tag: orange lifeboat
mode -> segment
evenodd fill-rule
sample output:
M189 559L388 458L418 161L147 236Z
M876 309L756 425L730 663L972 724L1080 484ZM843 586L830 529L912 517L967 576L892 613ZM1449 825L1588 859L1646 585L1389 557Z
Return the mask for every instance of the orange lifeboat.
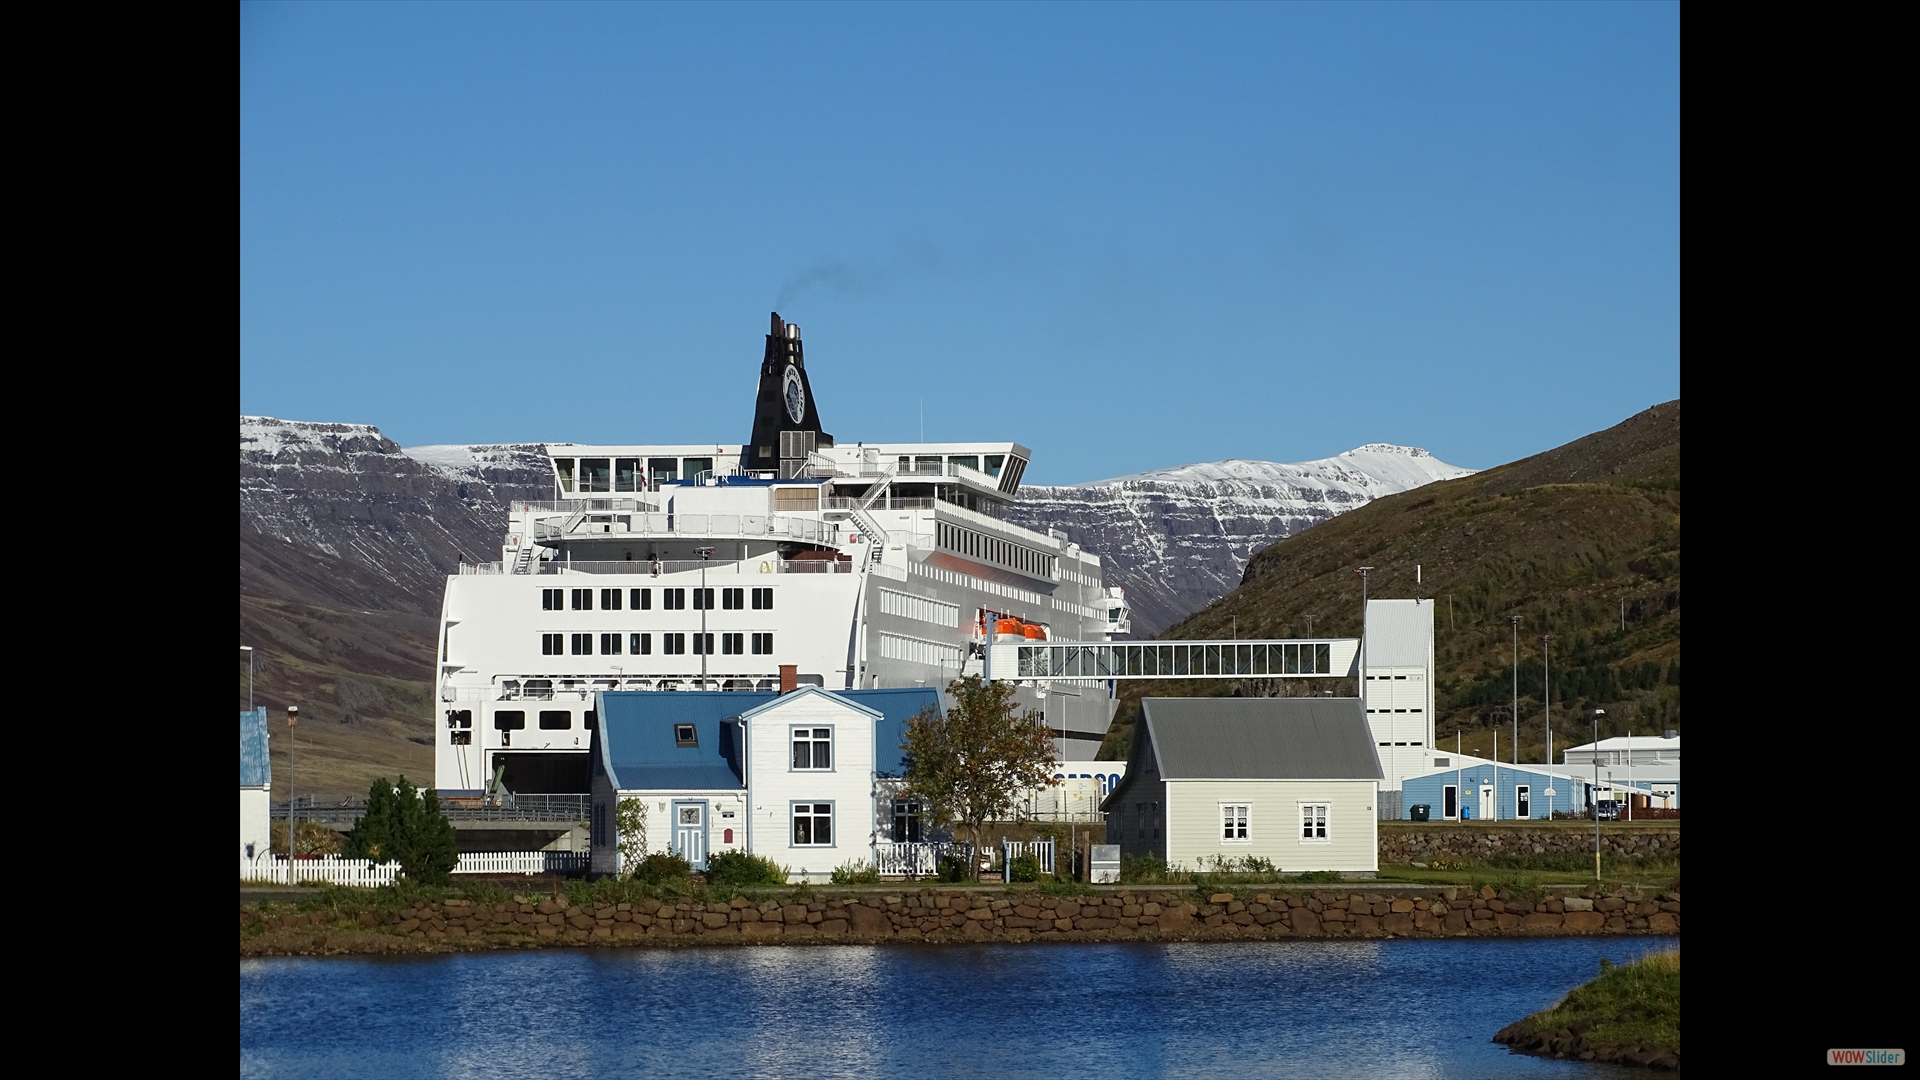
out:
M1019 619L1008 617L1002 617L997 620L997 627L995 641L1014 643L1025 641L1025 626Z
M1046 630L1037 624L1024 624L1023 631L1024 639L1028 641L1039 642L1047 640Z

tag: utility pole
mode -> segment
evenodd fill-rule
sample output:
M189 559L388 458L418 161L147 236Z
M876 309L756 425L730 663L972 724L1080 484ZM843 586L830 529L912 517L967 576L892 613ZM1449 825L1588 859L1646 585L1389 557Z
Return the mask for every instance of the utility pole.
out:
M1552 819L1554 804L1554 791L1551 770L1552 763L1550 673L1550 644L1552 637L1551 633L1542 635L1543 645L1543 694L1545 710L1546 748L1546 759L1549 781L1549 820Z
M701 558L701 582L697 605L701 612L701 625L698 649L701 659L701 676L699 688L703 691L707 690L708 663L707 610L710 606L706 590L707 561L716 549L709 546L697 548L696 552Z
M297 723L298 707L290 704L287 708L287 721L289 732L288 807L288 886L294 885L294 861L297 835L294 800L294 729Z
M1593 725L1593 743L1594 749L1592 753L1593 771L1593 807L1595 827L1595 863L1596 883L1601 879L1601 845L1600 814L1598 810L1599 780L1598 757L1598 718L1604 714L1604 709L1593 709L1592 713Z
M254 711L254 648L250 646L240 646L240 649L248 654L249 663L248 702L248 712Z
M1512 711L1514 763L1519 764L1518 741L1518 699L1517 684L1518 672L1517 631L1523 616L1515 615L1510 617L1513 630L1513 707Z

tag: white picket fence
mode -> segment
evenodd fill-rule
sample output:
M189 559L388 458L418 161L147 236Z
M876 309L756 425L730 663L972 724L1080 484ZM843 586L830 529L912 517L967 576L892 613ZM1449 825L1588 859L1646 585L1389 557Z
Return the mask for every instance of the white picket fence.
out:
M291 864L283 857L269 855L240 860L240 880L292 884L304 882L327 882L339 885L369 887L393 884L400 873L399 863L390 862L377 864L368 859L353 859L334 856L296 859ZM587 870L589 854L584 852L555 851L463 853L452 874L509 874L572 873Z
M898 842L877 844L875 866L882 877L930 877L937 874L939 861L948 856L967 857L969 844L953 842Z
M1033 856L1038 860L1040 874L1050 875L1054 874L1055 844L1053 840L1019 841L1009 841L1003 838L1001 842L1002 855L1001 864L1003 879L1011 882L1011 864L1014 859L1024 856Z

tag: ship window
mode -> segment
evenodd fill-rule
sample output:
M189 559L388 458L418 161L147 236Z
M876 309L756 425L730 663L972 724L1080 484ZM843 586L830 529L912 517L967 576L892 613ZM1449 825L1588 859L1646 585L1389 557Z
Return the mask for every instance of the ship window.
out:
M610 460L605 458L588 458L579 460L580 480L580 491L585 492L606 492L611 491Z
M714 590L710 588L696 588L692 590L695 610L714 610Z
M651 610L651 590L636 588L630 590L630 609L635 610Z
M525 729L525 711L513 711L499 711L494 714L494 728L502 731Z
M752 650L754 655L771 655L773 651L773 633L756 633L752 635Z
M966 467L978 471L979 467L979 457L975 455L956 455L948 458L949 462L953 465Z
M573 655L593 655L593 645L592 634L586 633L576 633L571 635L571 651Z
M676 748L698 747L696 724L675 724L674 729Z
M615 460L614 479L616 492L633 492L639 490L639 458L620 458Z
M722 590L723 610L741 610L744 606L744 589L738 588L728 588Z
M631 633L629 637L630 653L634 655L650 655L652 651L651 646L651 635L647 633Z
M539 712L539 729L544 730L570 730L572 726L572 715L570 711L556 710L550 711L544 710Z
M752 606L754 610L773 610L773 588L756 588L752 590Z
M647 473L650 484L657 487L660 483L676 480L678 476L678 459L672 458L649 458L647 464Z
M620 610L622 603L622 590L615 588L601 589L600 602L603 610Z
M805 488L779 488L774 491L774 511L809 511L819 509L819 490L816 486Z
M554 461L562 491L570 494L574 489L574 458L556 458Z
M684 654L686 650L686 635L682 633L668 633L662 635L662 650L664 654L675 655Z
M713 458L694 458L690 457L683 460L683 477L689 480L697 479L703 474L711 474L713 470Z
M600 650L603 655L617 655L621 653L622 635L617 633L602 633L600 637Z
M584 714L584 720L586 729L590 731L597 730L597 710L587 710Z
M593 610L593 590L588 588L571 589L571 605L573 610Z
M564 635L557 633L545 633L541 635L543 655L564 655Z
M993 476L998 477L1005 462L1005 455L987 455L985 459L986 467L984 471Z
M714 651L714 635L710 633L694 633L692 635L695 655L712 655Z
M727 633L721 635L724 655L741 655L744 651L744 635L740 633Z
M563 610L565 605L564 598L564 590L555 588L541 590L542 594L543 610Z
M449 728L472 729L472 710L448 710L446 714L448 719Z
M685 589L681 588L662 589L662 607L666 610L682 610L686 607Z

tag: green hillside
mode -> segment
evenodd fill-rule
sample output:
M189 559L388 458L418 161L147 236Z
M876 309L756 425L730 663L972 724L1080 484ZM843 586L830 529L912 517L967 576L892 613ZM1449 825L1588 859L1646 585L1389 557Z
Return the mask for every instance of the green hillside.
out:
M1267 547L1251 561L1239 589L1160 635L1166 639L1301 637L1314 636L1358 636L1361 617L1361 566L1373 566L1367 592L1375 598L1433 597L1436 601L1436 725L1440 743L1490 754L1497 726L1502 760L1512 760L1513 631L1509 616L1520 615L1519 676L1522 760L1540 761L1545 741L1541 634L1550 633L1554 748L1586 742L1592 735L1589 709L1605 709L1600 736L1680 729L1680 402L1675 399L1573 443L1485 472L1383 498ZM1122 702L1101 756L1124 756L1141 695L1304 693L1309 685L1278 680L1121 683ZM1355 693L1352 679L1335 692Z

